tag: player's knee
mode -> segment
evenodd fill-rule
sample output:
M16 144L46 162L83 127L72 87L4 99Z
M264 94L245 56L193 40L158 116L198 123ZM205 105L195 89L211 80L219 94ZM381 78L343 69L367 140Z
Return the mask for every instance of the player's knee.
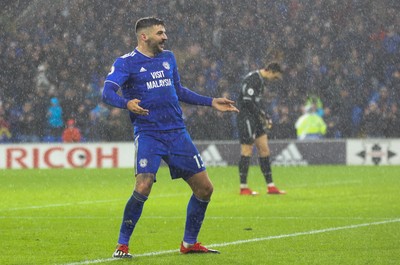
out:
M253 145L242 144L241 147L241 155L244 156L251 156L253 151Z
M197 192L199 193L198 196L200 198L203 200L208 200L206 201L210 200L211 197L214 189L212 184L211 183L205 186Z
M145 196L148 196L150 193L152 186L154 182L154 175L152 174L138 174L136 178L135 190L139 193Z
M265 157L270 156L270 153L268 149L267 150L263 149L264 150L259 150L258 152L260 157Z
M210 185L206 187L205 192L208 197L212 197L211 196L214 190L214 188L212 184L210 184Z

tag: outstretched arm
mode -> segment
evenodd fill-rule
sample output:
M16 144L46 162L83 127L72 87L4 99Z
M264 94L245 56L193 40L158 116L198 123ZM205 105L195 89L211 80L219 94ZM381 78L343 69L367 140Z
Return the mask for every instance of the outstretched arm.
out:
M175 86L178 97L180 101L190 104L195 105L211 106L212 104L212 98L206 96L200 95L183 86L178 82Z
M189 104L198 105L212 106L214 108L220 111L224 112L228 111L239 112L239 110L233 105L235 102L226 98L213 98L200 95L184 87L179 83L176 84L176 89L178 96L179 100Z

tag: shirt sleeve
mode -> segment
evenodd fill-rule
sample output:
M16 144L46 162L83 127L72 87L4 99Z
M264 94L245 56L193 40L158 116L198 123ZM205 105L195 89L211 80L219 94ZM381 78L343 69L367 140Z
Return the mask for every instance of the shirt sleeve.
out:
M127 61L126 58L121 57L116 60L111 68L111 69L106 78L106 81L110 81L115 83L119 86L122 87L124 83L128 80L129 76L129 72L127 70L129 66Z
M104 87L103 89L102 98L103 102L109 105L120 108L125 109L127 109L127 106L128 100L122 97L117 94L119 87L118 85L114 83L109 81L105 81Z
M174 85L179 101L190 104L195 105L211 106L213 98L205 96L198 94L183 86L180 82L180 78L176 61L175 57L172 53L173 66L174 65L173 71Z
M194 105L212 106L212 98L210 97L200 95L183 86L179 83L175 85L175 86L178 97L179 100L186 103Z
M125 70L125 66L126 62L122 58L118 58L115 62L111 68L111 70L106 79L103 90L102 97L103 102L109 105L120 108L126 109L128 100L122 97L117 94L118 89L125 83L129 76L129 73Z

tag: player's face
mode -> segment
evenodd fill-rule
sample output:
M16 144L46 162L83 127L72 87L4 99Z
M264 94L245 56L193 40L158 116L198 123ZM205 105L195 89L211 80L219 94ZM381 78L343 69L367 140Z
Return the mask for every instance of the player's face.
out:
M164 49L164 45L167 39L168 39L166 33L165 27L161 25L156 25L152 27L151 27L148 33L148 37L146 41L148 47L154 54L162 52Z
M274 72L263 69L261 69L260 72L262 76L266 79L271 81L280 80L282 79L282 73L278 72Z

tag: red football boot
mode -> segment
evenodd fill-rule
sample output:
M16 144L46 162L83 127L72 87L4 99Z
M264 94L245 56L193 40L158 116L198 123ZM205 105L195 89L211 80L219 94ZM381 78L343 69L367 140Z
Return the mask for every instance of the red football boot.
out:
M240 191L240 195L258 195L259 193L250 189L251 188L241 188Z
M277 187L273 186L268 186L267 189L267 194L276 195L286 194L286 192L278 189Z
M201 245L202 244L198 242L193 245L193 246L187 248L185 247L184 246L182 241L180 248L180 252L183 254L187 254L204 253L209 253L220 254L220 252L216 250L210 249L207 248Z

